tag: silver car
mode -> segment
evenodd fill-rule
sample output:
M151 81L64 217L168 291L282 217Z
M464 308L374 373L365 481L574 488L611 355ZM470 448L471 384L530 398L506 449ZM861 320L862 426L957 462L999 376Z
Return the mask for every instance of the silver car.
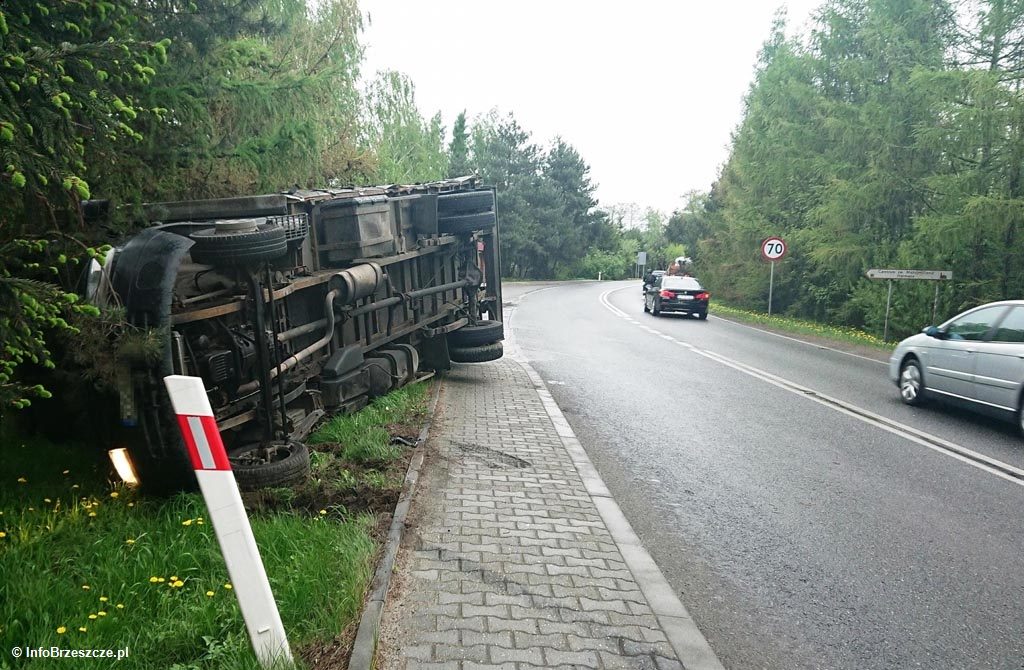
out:
M889 369L890 378L897 384L903 403L918 406L925 398L936 397L961 402L986 413L1015 418L1022 432L1024 428L1021 391L1024 380L1024 300L1012 300L986 304L967 311L938 326L930 326L921 333L907 338L898 344L890 358Z

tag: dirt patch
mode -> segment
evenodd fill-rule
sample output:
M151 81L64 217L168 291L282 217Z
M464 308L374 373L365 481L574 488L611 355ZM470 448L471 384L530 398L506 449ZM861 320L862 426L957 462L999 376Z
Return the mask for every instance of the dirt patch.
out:
M336 638L327 642L305 646L297 650L296 655L310 668L317 670L346 670L352 647L358 628L358 620L344 629Z
M404 447L393 461L370 463L352 463L334 459L316 472L304 483L284 489L268 489L244 493L243 498L246 508L257 514L282 511L303 512L313 516L342 517L367 513L375 516L383 514L390 517L398 500L409 464L415 450L410 447ZM322 444L316 448L325 451L332 445Z
M415 443L419 436L420 427L409 424L389 424L384 427L392 437L393 440L409 442Z

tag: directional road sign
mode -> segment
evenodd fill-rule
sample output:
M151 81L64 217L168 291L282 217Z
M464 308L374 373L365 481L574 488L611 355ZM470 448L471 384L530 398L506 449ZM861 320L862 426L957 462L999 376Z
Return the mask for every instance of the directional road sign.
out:
M954 277L952 271L946 270L918 270L896 269L869 269L867 272L867 277L873 279L889 280L891 279L902 280L906 279L913 280L950 280Z

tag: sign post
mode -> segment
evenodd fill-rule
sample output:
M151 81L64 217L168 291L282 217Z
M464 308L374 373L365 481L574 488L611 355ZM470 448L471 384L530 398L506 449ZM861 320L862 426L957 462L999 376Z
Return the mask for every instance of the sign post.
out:
M883 337L883 342L889 341L888 340L887 336L888 332L889 318L890 314L891 300L893 288L893 280L889 278L888 282L887 299L884 322Z
M197 377L170 375L164 379L202 493L208 507L210 519L222 551L254 651L263 668L278 667L283 662L290 666L293 661L282 622L269 583L214 416L202 379Z
M892 293L894 280L926 280L937 281L952 280L953 276L952 270L917 270L895 269L869 269L865 275L870 279L888 280L888 289L883 334L883 340L887 341L888 328ZM932 322L936 318L939 284L936 282L933 304Z
M772 312L772 306L774 275L774 268L775 262L785 256L787 249L786 243L780 237L769 237L761 242L761 254L764 259L770 262L770 278L768 302L768 315L770 316Z

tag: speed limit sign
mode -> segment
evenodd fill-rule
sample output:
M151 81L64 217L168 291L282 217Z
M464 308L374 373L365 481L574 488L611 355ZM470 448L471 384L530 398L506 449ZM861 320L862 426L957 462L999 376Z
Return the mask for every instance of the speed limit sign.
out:
M786 254L787 248L786 244L780 237L769 237L762 241L761 246L761 254L765 260L774 262L779 260Z

